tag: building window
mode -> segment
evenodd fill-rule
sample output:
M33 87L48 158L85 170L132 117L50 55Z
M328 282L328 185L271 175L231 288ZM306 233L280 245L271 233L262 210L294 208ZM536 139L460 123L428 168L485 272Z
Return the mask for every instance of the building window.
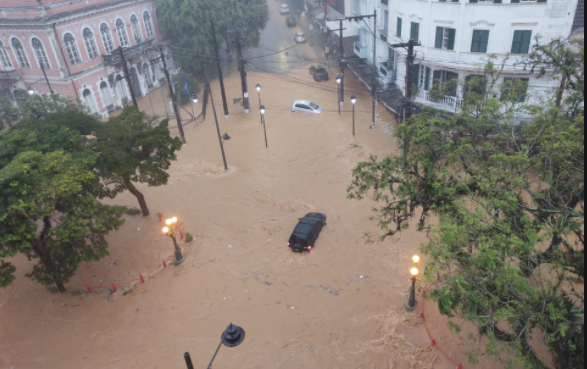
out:
M43 45L41 41L37 38L33 38L31 44L32 42L33 49L39 65L41 69L50 69L50 66L48 58Z
M435 47L439 49L454 50L455 46L456 34L456 30L454 29L441 27L437 27Z
M139 20L137 16L133 14L130 19L132 32L133 32L134 39L136 44L141 43L142 41L142 33L140 27Z
M84 42L88 55L89 59L94 59L98 57L99 55L96 43L95 38L92 31L88 28L83 29L83 36Z
M13 67L5 47L4 43L0 40L0 63L3 69L6 70Z
M517 54L527 54L529 53L532 37L532 31L515 31L512 49L512 53Z
M487 53L488 47L488 43L490 31L488 30L473 30L473 36L471 52L482 53Z
M108 112L109 110L109 112L114 110L114 102L108 85L107 82L103 81L100 85L100 91L102 98L103 108L104 106Z
M411 28L410 39L416 42L417 44L419 41L419 36L420 24L415 22L412 22L411 24Z
M403 19L398 17L397 20L396 32L396 36L401 38L402 34Z
M432 87L434 90L452 97L457 97L457 92L458 80L459 76L458 73L448 71L440 70L435 70L433 73L433 82Z
M100 32L102 40L105 50L107 53L111 53L115 48L113 40L111 31L108 25L104 23L100 25Z
M501 101L516 102L522 103L526 102L529 86L529 78L505 78L504 82L501 86Z
M459 0L451 0L449 1L454 3L458 3L461 1ZM439 2L449 2L448 0L439 0Z
M82 62L77 45L76 41L71 33L67 33L64 37L64 43L67 55L72 66L75 65L79 64Z
M501 3L504 1L502 0L469 0L470 3ZM512 2L515 2L516 0L512 0ZM519 0L517 0L517 2L521 1Z
M149 12L145 11L143 15L147 37L152 37L154 34L154 29L151 17Z
M82 94L84 103L89 110L91 114L94 114L98 112L94 99L90 90L89 89L85 89Z
M487 94L488 78L482 75L470 75L465 78L464 93L464 98L471 101L476 101L484 98Z
M129 47L129 41L126 26L123 20L119 18L119 19L116 20L116 30L119 42L121 47Z
M13 38L11 42L16 59L21 69L22 68L31 68L30 64L23 46L19 39Z
M418 87L422 90L428 91L430 88L430 84L432 75L432 71L430 67L420 66L419 76Z
M389 1L390 0L381 0L381 3L385 5L388 5Z

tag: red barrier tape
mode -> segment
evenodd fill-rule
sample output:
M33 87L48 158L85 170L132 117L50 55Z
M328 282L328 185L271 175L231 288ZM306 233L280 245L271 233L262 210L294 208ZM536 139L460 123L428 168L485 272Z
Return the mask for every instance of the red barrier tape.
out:
M455 365L456 365L456 369L463 369L462 363L458 363L454 360L443 350L439 347L436 341L432 336L426 322L424 311L426 299L427 290L423 290L423 299L421 312L420 317L424 326L426 330L432 346L436 348L439 352ZM438 275L436 280L440 281L440 275Z

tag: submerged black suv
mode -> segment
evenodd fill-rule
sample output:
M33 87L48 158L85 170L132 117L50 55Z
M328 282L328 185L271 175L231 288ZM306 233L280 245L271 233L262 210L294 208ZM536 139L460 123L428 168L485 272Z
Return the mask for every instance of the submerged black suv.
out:
M295 228L289 240L288 246L295 252L310 251L314 246L322 230L327 224L327 215L320 213L309 213L304 218L300 218L298 224Z

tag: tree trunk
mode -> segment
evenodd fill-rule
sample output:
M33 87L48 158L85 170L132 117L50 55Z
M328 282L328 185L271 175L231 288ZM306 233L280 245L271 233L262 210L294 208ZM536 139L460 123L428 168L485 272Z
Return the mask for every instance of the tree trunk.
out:
M56 285L59 290L59 292L63 293L67 292L65 286L61 283L56 283Z
M143 194L135 188L130 179L127 179L124 181L127 188L137 199L144 217L149 216L150 214L149 210L147 205Z

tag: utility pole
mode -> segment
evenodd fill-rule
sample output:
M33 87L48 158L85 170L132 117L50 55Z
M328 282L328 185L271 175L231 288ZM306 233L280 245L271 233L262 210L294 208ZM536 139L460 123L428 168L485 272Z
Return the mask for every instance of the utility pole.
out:
M44 67L43 63L39 63L41 64L41 68L43 72L44 76L45 79L49 89L51 97L52 96L54 95L54 92L51 86L47 76L46 71Z
M119 51L122 62L125 78L129 87L130 92L133 103L133 104L137 109L138 110L139 109L138 104L132 84L130 78L128 68L122 47L119 47L118 50Z
M324 5L324 19L323 17L324 23L324 27L327 28L326 24L328 12L328 5L326 0L319 0L313 2L320 5L320 6ZM328 39L327 34L328 36L328 32L323 32L323 34L326 35L325 40L325 49L326 59L328 63L329 58Z
M225 115L225 118L229 118L229 114L226 96L225 89L220 61L218 47L216 38L216 34L213 20L211 19L211 26L214 45L216 58L216 62L218 71L219 81L220 85L224 111Z
M210 98L213 111L216 124L217 132L221 150L225 171L229 170L228 169L226 157L222 140L221 132L220 130L214 103L213 96L208 76L206 64L205 67L205 74L207 90Z
M173 107L175 114L180 135L183 144L186 144L186 140L180 115L178 105L171 81L165 57L163 51L163 47L160 47L160 51L161 59L163 63L164 71L169 87Z
M339 63L341 71L340 73L341 77L340 94L340 100L339 105L344 105L344 63L345 59L344 54L343 30L343 19L341 19L340 22L340 52Z
M239 71L241 75L241 82L243 97L243 103L244 111L246 114L250 113L249 97L247 85L247 77L245 69L245 62L242 55L242 47L241 42L244 40L240 38L242 30L237 29L233 31L236 33L236 40L235 40L237 47L238 60L239 66Z
M371 129L375 128L376 103L377 99L377 95L376 91L377 85L376 77L377 73L376 61L377 55L377 12L375 8L374 13L374 17L373 40L373 59L372 82L372 122Z
M412 112L413 88L413 81L412 76L413 70L413 66L415 59L414 47L422 45L418 42L418 43L414 40L410 39L408 43L403 43L391 45L388 45L393 48L408 48L408 54L406 60L406 71L405 84L406 86L404 104L404 122L410 119Z

